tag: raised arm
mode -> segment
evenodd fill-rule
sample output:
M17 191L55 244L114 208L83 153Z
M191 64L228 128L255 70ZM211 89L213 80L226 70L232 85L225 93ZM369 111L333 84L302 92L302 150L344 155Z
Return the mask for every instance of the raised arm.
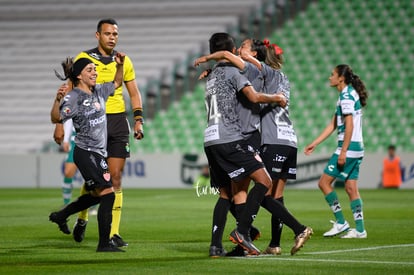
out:
M237 56L232 53L228 51L218 51L218 52L197 58L194 63L194 67L195 65L196 67L202 63L208 62L208 61L212 60L216 60L216 61L225 59L226 60L230 62L241 70L244 70L245 66L245 63L241 57Z
M241 49L240 52L241 58L245 61L250 63L254 65L260 70L262 70L262 65L260 61L250 54L245 50Z
M60 86L58 90L54 101L52 106L51 113L51 122L54 123L59 123L61 122L60 111L59 109L61 101L68 91L69 90L69 86L65 83Z
M306 155L310 155L321 142L322 142L334 132L337 126L336 119L336 115L334 115L330 122L318 137L311 143L305 147L304 152Z

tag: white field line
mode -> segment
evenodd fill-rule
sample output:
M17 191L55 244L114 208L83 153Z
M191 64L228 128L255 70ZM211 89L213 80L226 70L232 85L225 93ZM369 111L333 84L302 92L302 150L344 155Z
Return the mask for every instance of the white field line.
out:
M311 252L304 252L303 254L313 255L328 254L342 253L353 252L363 251L376 250L390 248L395 248L410 247L414 247L414 244L401 244L399 245L394 245L380 246L361 248L352 249L336 250L327 251Z
M266 256L260 256L256 257L252 256L253 257L233 257L233 259L246 259L263 260L284 261L288 261L309 262L320 262L341 263L346 263L367 264L371 264L392 265L413 265L414 267L414 262L401 262L383 261L361 260L348 260L336 259L338 260L330 259L313 259L293 257L288 257Z
M231 257L237 259L246 259L269 260L289 261L293 261L322 262L347 263L373 264L400 265L414 265L414 261L410 262L405 262L383 261L361 260L332 259L318 259L312 258L312 259L293 257L280 257L268 255L260 255L262 256L240 257ZM364 251L384 249L391 248L395 248L414 247L414 244L403 244L399 245L395 245L379 246L363 248L354 249L336 250L328 251L312 252L308 252L302 253L308 255L323 255L330 254L351 252Z

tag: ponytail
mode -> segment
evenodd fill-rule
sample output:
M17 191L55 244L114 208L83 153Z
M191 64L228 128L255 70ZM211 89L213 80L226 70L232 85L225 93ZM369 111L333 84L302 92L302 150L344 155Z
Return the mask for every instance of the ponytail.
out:
M266 45L267 53L265 63L274 69L278 69L277 70L281 69L284 62L282 55L283 54L283 50L276 44L270 44L270 40L265 39L264 42L265 47Z
M354 74L350 66L348 65L342 64L335 67L338 74L338 76L344 76L345 82L348 86L350 84L355 89L359 96L359 99L362 106L366 106L368 97L368 93L366 89L365 85L358 75Z
M63 81L64 81L70 78L71 73L73 64L73 58L71 57L67 57L66 60L62 61L61 64L61 65L63 69L64 75L62 75L58 72L55 70L54 70L56 77Z

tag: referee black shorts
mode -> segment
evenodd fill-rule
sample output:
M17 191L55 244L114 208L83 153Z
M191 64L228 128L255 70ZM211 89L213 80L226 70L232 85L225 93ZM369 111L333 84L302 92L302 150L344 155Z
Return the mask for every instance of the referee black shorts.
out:
M297 157L297 148L286 145L268 144L262 146L261 151L261 156L268 172L273 180L284 179L296 179Z
M112 157L117 158L130 158L130 148L129 141L130 127L129 123L127 119L126 113L120 113L118 114L107 114L107 127L108 135L107 146L108 158Z
M74 162L78 168L81 174L85 181L85 189L90 192L96 188L108 188L112 187L112 184L109 171L107 162L103 156L95 152L85 150L75 146L73 154L74 154Z
M209 146L204 148L210 167L210 178L212 187L225 187L229 185L232 180L236 182L250 176L254 172L259 169L264 168L264 165L256 151L249 143L248 140L240 140L234 142Z

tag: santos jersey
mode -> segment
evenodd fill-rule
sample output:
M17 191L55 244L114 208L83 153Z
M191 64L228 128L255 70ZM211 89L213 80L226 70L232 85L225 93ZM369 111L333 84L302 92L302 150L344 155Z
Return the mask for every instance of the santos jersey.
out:
M97 83L100 84L113 81L115 76L116 70L116 60L115 62L116 51L113 51L112 56L102 56L97 47L90 50L82 52L76 57L76 60L80 58L87 58L94 62L96 66L96 69L98 74L97 79ZM125 102L123 96L123 92L122 85L116 89L114 95L107 100L106 105L106 110L108 114L124 113L126 109L125 106ZM132 62L128 56L125 57L123 72L123 81L126 82L131 81L135 79L135 73L134 68Z
M347 157L352 158L358 158L363 157L364 153L363 137L362 132L362 107L359 99L359 95L351 85L349 85L343 89L340 93L339 98L337 102L336 112L336 116L338 136L338 147L335 153L339 155L341 150L344 138L345 130L346 126L344 122L345 118L345 115L352 115L353 123L353 131L350 144L346 154Z
M244 139L242 132L240 117L237 108L239 103L237 97L240 90L247 86L251 85L245 76L241 75L238 69L230 63L226 63L220 62L215 65L212 71L207 78L205 100L208 124L204 136L204 146L206 147L217 144L221 144Z
M242 133L245 138L249 138L253 132L259 130L260 124L260 104L256 103L252 103L243 93L238 93L238 100L239 102L237 110L239 114L242 128ZM262 74L260 70L255 66L249 62L245 62L245 68L242 73L251 83L251 84L256 91L262 91L264 83Z
M97 84L94 88L92 94L88 94L77 88L75 88L66 95L60 107L60 115L63 122L72 119L74 127L76 131L75 144L80 148L88 151L92 151L100 154L105 157L107 156L106 146L107 144L107 128L105 108L105 103L109 96L114 93L114 82L109 82L101 85Z
M265 86L264 91L268 94L273 94L281 92L283 93L287 100L287 106L284 108L270 104L264 105L262 112L261 126L262 144L274 144L285 145L297 148L297 137L294 130L293 125L289 117L289 110L288 110L290 94L290 85L287 76L279 70L276 70L265 64L262 64L262 70L265 77Z

